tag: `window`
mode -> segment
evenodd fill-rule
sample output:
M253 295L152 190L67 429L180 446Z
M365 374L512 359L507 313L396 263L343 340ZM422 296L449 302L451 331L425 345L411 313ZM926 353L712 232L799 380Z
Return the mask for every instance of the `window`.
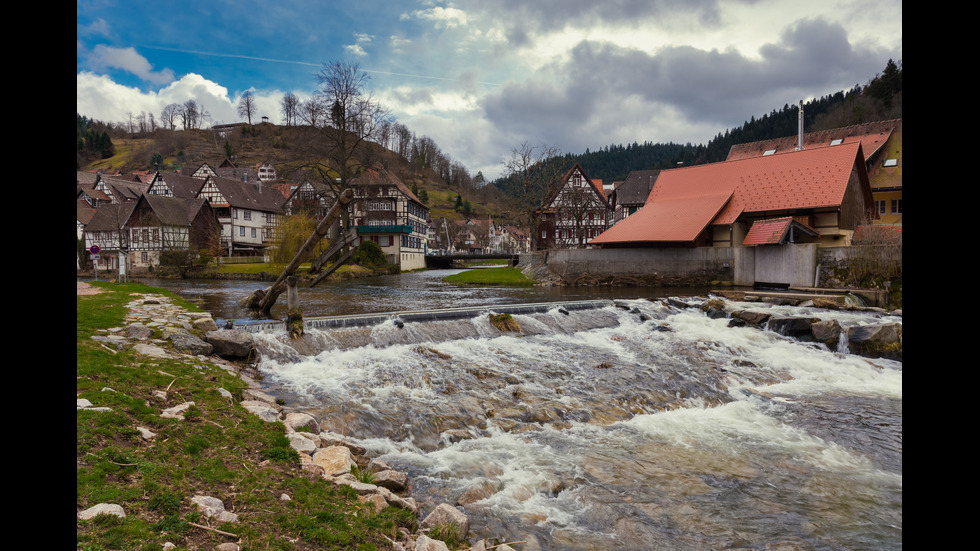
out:
M256 238L257 234L256 233L256 228L251 228L251 236L252 238Z
M837 139L833 139L830 141L830 145L838 145L842 143L843 143L843 139L839 138L835 138Z
M891 214L902 214L902 199L891 199Z
M247 221L250 221L251 219L251 212L250 210L247 210L243 211L243 219Z
M141 262L144 264L148 263L148 253L146 252L142 252L141 255Z
M883 200L878 200L880 201L875 201L878 211L879 214L882 215L886 214L886 207L887 201Z
M893 167L897 166L897 159L893 158L891 159L887 159L883 161L883 167Z
M240 227L240 236L243 237L245 236L245 227L241 226L243 227Z

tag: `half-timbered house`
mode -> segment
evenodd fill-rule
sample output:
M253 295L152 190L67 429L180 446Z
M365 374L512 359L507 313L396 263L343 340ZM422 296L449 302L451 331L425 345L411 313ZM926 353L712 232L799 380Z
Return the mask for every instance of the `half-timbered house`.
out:
M284 213L283 208L284 197L279 191L267 186L261 189L256 185L218 177L207 177L197 197L209 200L221 225L221 244L230 256L263 256L267 248L276 237L276 231Z
M101 251L97 267L101 269L118 269L123 258L126 263L127 273L149 270L161 264L161 255L168 250L186 254L196 254L199 249L212 247L217 243L219 227L216 216L207 201L203 199L177 198L158 195L144 195L135 201L105 205L96 212L84 230L86 248L90 249L95 244Z
M350 182L355 196L350 208L352 226L356 228L359 243L368 240L376 242L385 253L390 263L398 265L403 270L425 268L426 239L428 231L428 209L398 177L379 166L374 166Z
M577 162L556 184L538 210L538 221L535 230L537 238L537 248L579 248L587 246L593 238L599 235L611 225L613 209L604 194L601 182L591 180Z

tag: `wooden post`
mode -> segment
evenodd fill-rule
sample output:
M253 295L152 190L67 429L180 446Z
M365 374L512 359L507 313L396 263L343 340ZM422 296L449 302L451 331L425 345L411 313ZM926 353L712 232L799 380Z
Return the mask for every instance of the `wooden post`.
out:
M306 258L320 240L325 236L329 229L352 200L354 195L352 190L348 188L341 193L330 209L298 252L273 285L267 288L264 292L256 291L242 302L243 306L250 308L257 308L266 315L270 314L272 306L286 287L286 278L294 275L298 267Z
M298 278L295 276L290 276L286 278L287 290L287 309L292 310L299 307L299 303L297 286Z

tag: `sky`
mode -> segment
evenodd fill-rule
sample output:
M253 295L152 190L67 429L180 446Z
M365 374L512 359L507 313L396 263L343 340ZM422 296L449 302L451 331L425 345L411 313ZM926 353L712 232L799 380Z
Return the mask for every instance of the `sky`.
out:
M218 0L134 2L130 0L76 0L76 81L78 114L108 122L122 122L143 111L158 118L165 105L194 99L210 116L213 124L242 122L236 107L243 92L252 91L260 115L281 124L280 99L290 91L303 101L317 89L316 75L326 62L355 62L368 77L368 91L414 134L431 138L445 155L491 180L503 174L503 162L521 143L559 148L562 153L581 153L608 145L650 142L703 143L730 128L783 107L865 84L891 60L902 60L902 0L833 0L815 3L792 0L277 0Z

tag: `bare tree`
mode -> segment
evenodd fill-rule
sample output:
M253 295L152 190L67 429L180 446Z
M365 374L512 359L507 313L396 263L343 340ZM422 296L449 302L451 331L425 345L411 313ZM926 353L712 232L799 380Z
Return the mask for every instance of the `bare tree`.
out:
M327 118L327 109L324 98L317 94L315 94L306 101L301 104L299 110L299 118L307 125L314 127L324 124Z
M530 231L532 250L537 249L539 208L549 189L562 175L561 167L557 160L560 150L554 146L533 146L526 141L514 148L509 159L503 160L511 193L516 202L516 210L526 215Z
M348 186L350 181L370 166L373 149L370 142L378 137L382 124L390 118L389 111L377 101L367 88L369 78L356 63L334 61L323 65L316 77L319 88L317 94L327 109L325 118L317 121L318 143L310 143L305 167L319 174L323 182L337 193Z
M257 107L256 107L254 95L251 91L245 91L240 98L237 108L238 115L247 119L249 125L252 125L252 117L256 112Z
M287 92L282 98L280 102L281 110L284 120L286 126L295 125L300 105L300 102L297 96L291 92Z
M168 126L173 131L176 127L176 121L179 116L180 106L174 102L164 107L161 113L161 120L164 125Z

